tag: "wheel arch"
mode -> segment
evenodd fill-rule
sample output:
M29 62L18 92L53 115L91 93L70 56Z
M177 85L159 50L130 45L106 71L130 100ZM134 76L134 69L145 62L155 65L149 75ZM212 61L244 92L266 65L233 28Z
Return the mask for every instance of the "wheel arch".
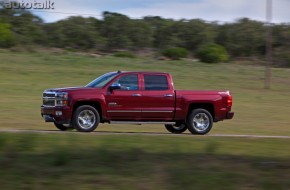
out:
M98 112L100 117L100 121L102 121L102 108L100 102L94 101L81 101L77 102L74 104L72 113L74 113L77 108L81 106L86 105L94 107Z
M192 110L197 109L204 109L208 111L211 115L214 120L215 116L215 112L214 105L211 103L191 103L188 108L186 120L190 114Z

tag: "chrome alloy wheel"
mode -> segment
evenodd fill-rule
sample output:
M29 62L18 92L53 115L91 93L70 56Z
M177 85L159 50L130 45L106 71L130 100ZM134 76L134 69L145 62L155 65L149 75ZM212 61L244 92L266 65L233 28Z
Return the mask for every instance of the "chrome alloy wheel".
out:
M203 113L199 113L195 115L193 119L193 126L196 131L201 132L206 131L210 125L210 120L208 116L206 115L208 114Z
M77 119L78 125L83 129L89 129L93 127L95 125L96 121L96 117L93 111L89 110L84 110L80 112Z
M181 130L185 128L187 126L185 124L175 125L177 124L173 125L172 124L172 128L176 130Z

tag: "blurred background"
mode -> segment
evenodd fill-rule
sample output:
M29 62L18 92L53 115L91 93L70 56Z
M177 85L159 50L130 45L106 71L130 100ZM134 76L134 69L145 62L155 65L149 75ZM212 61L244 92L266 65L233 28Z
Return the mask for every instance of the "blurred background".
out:
M238 0L234 1L222 0L174 0L160 1L146 0L140 2L132 0L119 0L96 1L88 0L54 1L50 0L18 1L0 0L0 182L0 189L183 189L290 189L290 138L290 15L289 11L290 1L286 0L273 1L269 0ZM170 135L162 125L101 125L91 134L82 134L74 131L60 132L50 123L44 123L40 113L43 90L49 88L76 86L83 86L102 74L118 70L159 71L172 73L176 89L200 90L205 89L230 90L233 95L233 109L235 116L232 120L216 123L208 136L193 136L187 132L183 135ZM243 135L258 135L258 137L243 137Z
M252 61L258 65L263 63L266 51L266 31L267 27L266 14L266 0L226 2L222 0L213 2L207 0L199 1L160 1L156 2L148 0L140 3L128 0L122 3L112 0L105 3L96 1L86 0L81 3L77 1L64 2L42 1L36 2L24 1L14 2L2 0L0 27L1 35L0 48L20 49L29 46L39 46L47 48L59 48L67 50L98 52L133 51L151 55L159 54L171 57L166 50L178 47L182 57L199 58L203 57L200 51L215 48L220 56L217 60L206 60L213 62L219 62L231 60ZM289 46L289 23L290 17L287 9L286 13L284 8L290 6L290 2L281 0L272 6L274 17L271 25L273 36L272 42L273 46L273 66L290 67ZM36 9L41 5L45 7ZM105 8L101 12L100 8Z

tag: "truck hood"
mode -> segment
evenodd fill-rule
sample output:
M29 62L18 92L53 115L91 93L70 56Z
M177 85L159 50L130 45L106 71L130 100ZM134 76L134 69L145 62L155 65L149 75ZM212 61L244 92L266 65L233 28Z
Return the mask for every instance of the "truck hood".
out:
M89 87L67 87L65 88L54 88L45 90L45 92L67 92L71 93L83 91L97 91L101 89Z

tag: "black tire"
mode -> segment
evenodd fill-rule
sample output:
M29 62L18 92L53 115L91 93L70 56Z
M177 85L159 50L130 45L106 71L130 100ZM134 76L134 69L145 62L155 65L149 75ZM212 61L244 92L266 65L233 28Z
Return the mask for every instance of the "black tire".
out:
M72 122L73 126L77 131L82 132L91 132L95 130L99 124L100 120L100 117L98 111L93 107L88 105L84 105L79 107L75 110L75 111L73 115L73 120Z
M165 128L170 132L176 134L180 134L186 131L187 129L187 128L186 124L182 123L181 124L177 124L173 125L169 124L165 124Z
M73 127L62 125L64 124L59 124L55 122L54 123L55 127L60 130L62 131L66 131L74 128L71 128Z
M206 134L210 131L213 125L213 118L212 116L207 110L203 109L194 109L190 114L187 119L187 127L189 131L193 134L205 135Z

